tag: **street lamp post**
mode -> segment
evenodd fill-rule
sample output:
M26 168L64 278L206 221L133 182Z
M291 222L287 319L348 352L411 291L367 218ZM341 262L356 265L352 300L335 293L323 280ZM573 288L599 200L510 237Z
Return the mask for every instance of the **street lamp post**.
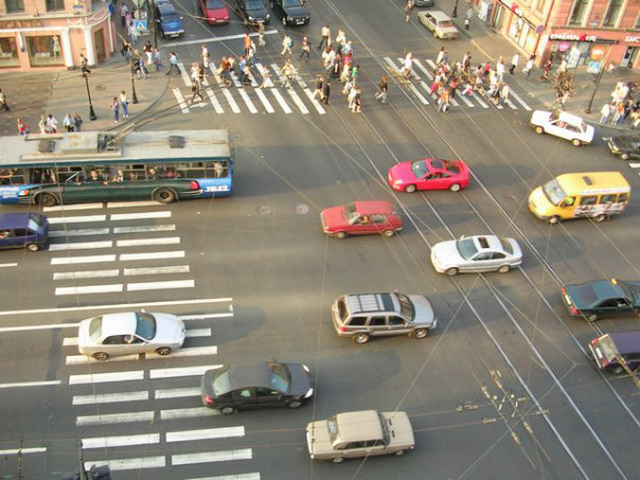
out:
M596 80L595 86L588 105L584 112L588 114L592 112L592 108L595 97L598 89L608 61L610 49L610 44L607 49L606 55L604 56L604 60L601 65L601 67Z
M91 98L89 85L88 80L88 74L89 72L87 70L83 70L82 73L83 78L85 79L85 83L88 97L90 111L89 109L89 117L91 121L97 120L97 116L95 112L93 107Z
M458 4L458 0L455 0L454 8L452 13L452 17L455 18L457 17Z
M133 63L133 57L135 54L137 59L137 54L138 54L136 50L132 48L130 48L130 55L129 55L131 75L132 95L132 103L135 104L139 103L138 100L135 87L135 77ZM138 58L137 61L139 61Z

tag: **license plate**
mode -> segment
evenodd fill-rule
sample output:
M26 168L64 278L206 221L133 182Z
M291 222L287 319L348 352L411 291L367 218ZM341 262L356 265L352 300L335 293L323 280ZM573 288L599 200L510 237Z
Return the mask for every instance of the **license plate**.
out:
M304 23L304 19L298 19L300 20L296 20L296 24L301 25L305 24Z

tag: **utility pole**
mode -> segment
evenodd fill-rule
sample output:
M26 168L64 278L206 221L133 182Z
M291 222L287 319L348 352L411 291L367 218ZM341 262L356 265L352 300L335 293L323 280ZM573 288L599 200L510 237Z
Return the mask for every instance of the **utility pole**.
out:
M155 9L154 1L152 0L148 0L148 3L151 15L150 16L153 28L153 37L154 45L156 49L158 48L157 33L157 24L155 14L156 14Z
M452 17L455 18L459 15L457 14L458 6L458 0L455 0L454 8L452 13Z
M604 57L604 60L601 65L600 70L597 77L595 86L588 105L584 112L588 114L592 112L592 106L604 72L607 67L608 59L611 46L609 45L606 53Z

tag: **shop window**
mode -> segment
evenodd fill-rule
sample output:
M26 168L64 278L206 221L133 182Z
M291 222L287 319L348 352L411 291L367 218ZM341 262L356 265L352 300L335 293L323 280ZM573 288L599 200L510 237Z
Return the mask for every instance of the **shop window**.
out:
M611 27L615 26L619 18L622 7L623 0L610 0L610 2L605 15L603 25L606 26Z
M7 13L13 13L24 12L24 5L23 0L5 0L6 9Z
M32 66L40 66L63 65L64 62L61 51L60 38L59 36L38 36L36 37L27 37L27 41L30 60Z
M569 20L569 24L576 25L580 25L583 23L588 6L590 0L574 0L573 6L570 18Z
M3 68L20 66L20 64L17 51L15 38L11 37L6 37L4 38L0 38L0 68Z
M48 12L64 10L65 8L64 4L64 0L46 0L46 9Z

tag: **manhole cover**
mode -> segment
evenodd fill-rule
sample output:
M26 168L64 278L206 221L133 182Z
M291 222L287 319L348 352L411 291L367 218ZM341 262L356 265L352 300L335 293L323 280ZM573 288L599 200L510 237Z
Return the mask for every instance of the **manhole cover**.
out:
M259 207L258 212L261 215L266 215L264 216L271 214L272 211L270 207L265 205Z
M95 90L100 91L104 91L108 89L109 88L105 85L101 84L95 86Z
M309 213L309 207L305 204L298 204L295 209L296 213L300 215L304 215L308 213Z

